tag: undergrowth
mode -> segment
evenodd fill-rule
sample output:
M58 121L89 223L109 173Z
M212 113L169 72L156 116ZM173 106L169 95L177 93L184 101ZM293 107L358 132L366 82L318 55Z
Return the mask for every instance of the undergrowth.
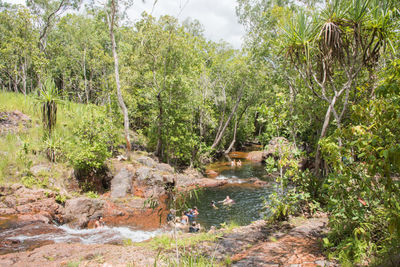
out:
M48 187L47 177L36 177L30 171L31 167L40 164L54 165L56 170L59 170L59 174L52 173L52 176L60 177L65 168L87 166L96 168L103 166L107 158L111 156L111 152L123 141L118 138L122 126L112 121L113 115L108 113L107 107L101 107L89 104L79 104L67 101L58 106L57 117L57 123L50 138L45 138L45 130L42 125L41 118L41 110L34 97L10 92L0 92L0 112L20 111L30 118L30 123L25 127L21 125L16 132L2 133L0 137L0 184L21 182L31 187ZM88 135L89 131L93 132Z

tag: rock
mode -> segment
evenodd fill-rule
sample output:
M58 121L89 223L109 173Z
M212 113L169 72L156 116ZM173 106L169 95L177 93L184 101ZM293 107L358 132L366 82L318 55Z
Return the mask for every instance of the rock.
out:
M153 180L155 184L162 184L163 180L163 176L159 173L155 172L154 174L153 172L152 179Z
M136 173L137 179L138 181L142 181L148 178L149 178L150 173L151 169L147 167L142 167L138 169L137 169Z
M203 175L197 170L193 168L188 168L184 170L183 174L184 174L191 177L199 179L203 178Z
M136 160L140 163L146 166L151 168L155 166L156 164L156 163L152 158L143 156Z
M41 164L33 166L30 168L30 172L34 175L36 176L42 173L47 173L51 172L51 167L48 165L44 164Z
M118 161L126 161L127 159L128 158L122 155L118 155L117 158Z
M260 179L256 177L253 177L248 180L248 181L254 185L257 186L264 186L268 185L268 182L261 180Z
M263 151L253 151L249 152L246 158L248 160L255 162L262 162L265 152Z
M3 202L7 207L8 208L12 208L14 209L17 203L16 198L13 196L7 196L3 201Z
M160 164L157 164L155 168L160 171L165 172L174 173L174 169L168 164L162 163L158 163Z
M212 178L214 178L218 176L218 172L217 172L213 170L206 170L206 173L207 177Z
M314 261L316 262L314 263L318 265L316 266L321 266L325 267L326 265L326 261L324 260L323 260Z
M125 168L122 168L118 173L112 180L111 183L111 197L114 198L120 198L125 197L127 193L129 193L131 190L133 174Z
M170 184L174 183L174 175L163 175L163 181L166 183L170 183Z
M65 222L69 223L73 226L78 227L85 227L90 219L95 213L99 215L104 205L104 201L97 199L92 199L81 197L75 199L67 200L65 204L65 213L64 218Z
M10 215L15 214L18 212L14 209L8 208L0 208L0 214L3 215Z

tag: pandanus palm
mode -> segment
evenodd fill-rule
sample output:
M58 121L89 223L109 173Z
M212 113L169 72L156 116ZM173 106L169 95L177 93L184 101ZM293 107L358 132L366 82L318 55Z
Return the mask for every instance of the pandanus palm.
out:
M346 111L352 91L365 70L370 71L376 67L379 56L389 39L388 37L393 30L391 26L391 12L392 0L377 0L373 1L367 0L332 0L327 2L323 10L312 14L311 19L306 16L304 12L299 12L282 27L287 54L308 88L312 91L314 95L326 103L327 109L320 134L319 139L326 137L331 115L335 117L337 128L341 127L342 119ZM320 148L317 144L315 160L315 172L320 175ZM340 146L342 141L338 140ZM370 92L373 93L373 87Z
M54 81L51 79L47 79L44 84L43 87L40 91L40 95L38 98L38 102L40 103L40 107L42 115L42 122L44 127L45 133L45 138L50 138L53 131L55 127L57 118L57 105L60 101Z

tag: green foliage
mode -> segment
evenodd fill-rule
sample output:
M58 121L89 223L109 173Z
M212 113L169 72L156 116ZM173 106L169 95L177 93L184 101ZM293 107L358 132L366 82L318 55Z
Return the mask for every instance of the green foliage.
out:
M93 199L99 198L99 195L96 193L92 191L89 191L85 193L86 196Z
M68 151L66 151L67 157L74 168L79 171L88 172L99 169L103 167L107 158L111 156L117 142L117 134L118 132L113 123L105 114L83 114L80 122L73 131L73 136L68 145Z
M48 186L48 178L45 178L41 179L37 177L31 175L27 175L27 176L22 177L21 182L25 187L32 188L36 187L41 188L47 188Z
M60 204L64 205L67 199L67 198L66 196L61 194L57 194L55 198L55 201Z
M55 127L57 119L57 104L61 101L58 97L58 93L54 82L52 79L48 78L43 85L43 87L40 92L40 95L37 100L41 106L42 117L42 121L45 131L45 139L50 138L53 131Z
M395 122L399 115L400 102L398 93L400 72L395 62L387 73L387 77L377 91L377 96L373 99L366 99L358 105L354 105L352 111L352 123L329 138L324 139L321 144L326 158L337 174L328 177L325 187L327 193L328 209L331 214L330 219L331 232L326 242L332 254L344 262L360 263L364 264L377 257L381 257L399 249L400 239L400 190L398 181L394 178L399 172L400 145L397 137L400 132L399 124ZM337 138L344 140L343 145L339 147L334 143ZM363 85L358 88L359 95L364 93L366 89Z

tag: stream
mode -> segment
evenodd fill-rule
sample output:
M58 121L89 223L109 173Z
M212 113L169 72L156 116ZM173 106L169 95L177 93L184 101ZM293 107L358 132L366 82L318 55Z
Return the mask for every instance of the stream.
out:
M263 211L264 203L275 189L275 183L266 174L264 167L261 163L254 163L245 159L247 152L235 152L230 154L231 157L242 161L242 166L232 166L226 158L211 164L207 168L219 173L215 178L227 180L227 185L220 187L203 189L199 192L198 197L189 201L188 207L197 206L200 213L195 220L208 230L212 226L219 227L223 224L232 222L238 225L246 225L256 220L263 218ZM167 231L160 229L153 231L147 231L126 226L122 227L105 227L98 229L73 229L65 225L58 226L53 224L18 222L14 216L0 216L0 255L20 251L30 250L47 244L56 243L110 244L122 244L127 240L134 242L140 242L161 234ZM217 202L223 200L228 195L236 202L231 205L223 205ZM254 185L254 178L267 182L261 186ZM218 209L214 209L210 204L212 200L216 202Z
M245 159L247 153L243 152L235 152L230 154L231 158L236 160L240 159L242 162L242 166L231 166L229 160L223 159L210 165L209 168L219 173L215 179L220 179L227 180L228 184L224 186L215 188L207 188L203 189L199 192L198 197L188 202L189 207L197 206L200 213L195 220L207 229L212 226L219 227L224 223L233 223L241 226L247 225L256 220L263 218L266 211L263 212L264 202L268 200L268 196L275 190L275 183L267 174L265 170L265 166L260 163L251 162ZM236 202L230 205L225 205L217 202L224 200L227 195ZM256 186L252 183L254 178L267 182L265 186ZM210 201L215 201L218 209L213 208Z

